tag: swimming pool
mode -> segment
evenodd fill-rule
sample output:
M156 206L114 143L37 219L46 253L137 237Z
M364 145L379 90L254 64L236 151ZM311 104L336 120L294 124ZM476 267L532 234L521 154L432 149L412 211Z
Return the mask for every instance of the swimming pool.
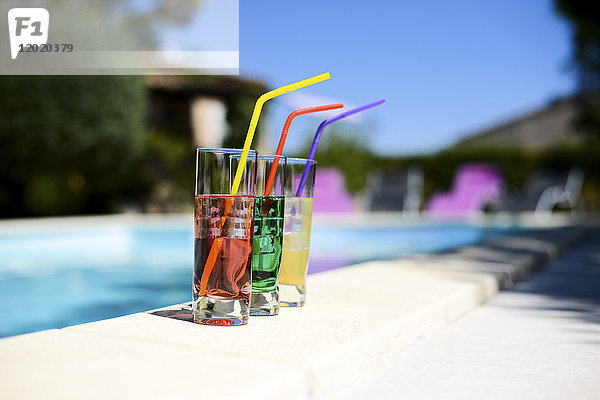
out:
M0 224L0 305L2 312L0 319L0 337L71 325L138 312L191 300L191 279L193 259L193 229L190 218L164 218L120 220L92 218L65 225L59 220L42 221L39 225L30 220L25 226ZM421 224L410 226L339 226L315 223L312 233L309 274L364 261L396 258L416 253L433 252L477 242L486 237L506 234L509 230L456 224Z

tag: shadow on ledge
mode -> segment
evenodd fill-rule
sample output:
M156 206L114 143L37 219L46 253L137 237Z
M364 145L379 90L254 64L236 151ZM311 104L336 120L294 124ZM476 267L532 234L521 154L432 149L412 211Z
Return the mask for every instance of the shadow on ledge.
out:
M150 314L162 317L173 319L181 320L193 323L192 308L191 303L187 303L168 307L158 310L147 312Z

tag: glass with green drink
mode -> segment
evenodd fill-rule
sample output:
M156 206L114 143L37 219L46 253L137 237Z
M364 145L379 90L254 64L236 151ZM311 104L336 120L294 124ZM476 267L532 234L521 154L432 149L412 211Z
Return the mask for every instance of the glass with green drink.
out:
M286 177L287 157L276 155L259 155L257 161L256 198L254 213L254 234L252 254L252 291L250 301L250 315L258 316L263 315L278 315L280 307L278 281L280 269L283 244L284 206L285 200L284 196Z

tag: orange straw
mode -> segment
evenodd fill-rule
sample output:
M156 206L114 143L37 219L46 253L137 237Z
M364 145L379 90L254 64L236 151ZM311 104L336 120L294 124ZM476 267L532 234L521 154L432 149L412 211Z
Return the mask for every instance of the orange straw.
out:
M282 152L292 120L296 117L305 114L336 109L343 108L343 103L336 103L336 104L308 107L292 111L286 119L278 145L275 155L280 156ZM268 196L270 194L274 181L279 160L279 157L274 157L274 162L270 170L270 172L265 189L264 196Z

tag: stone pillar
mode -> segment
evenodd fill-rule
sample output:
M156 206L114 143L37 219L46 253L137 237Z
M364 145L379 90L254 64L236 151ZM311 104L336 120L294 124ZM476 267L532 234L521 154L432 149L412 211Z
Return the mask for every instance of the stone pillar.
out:
M199 96L191 99L190 104L191 125L193 130L194 143L196 147L222 147L227 128L226 119L227 108L224 102L218 98Z

